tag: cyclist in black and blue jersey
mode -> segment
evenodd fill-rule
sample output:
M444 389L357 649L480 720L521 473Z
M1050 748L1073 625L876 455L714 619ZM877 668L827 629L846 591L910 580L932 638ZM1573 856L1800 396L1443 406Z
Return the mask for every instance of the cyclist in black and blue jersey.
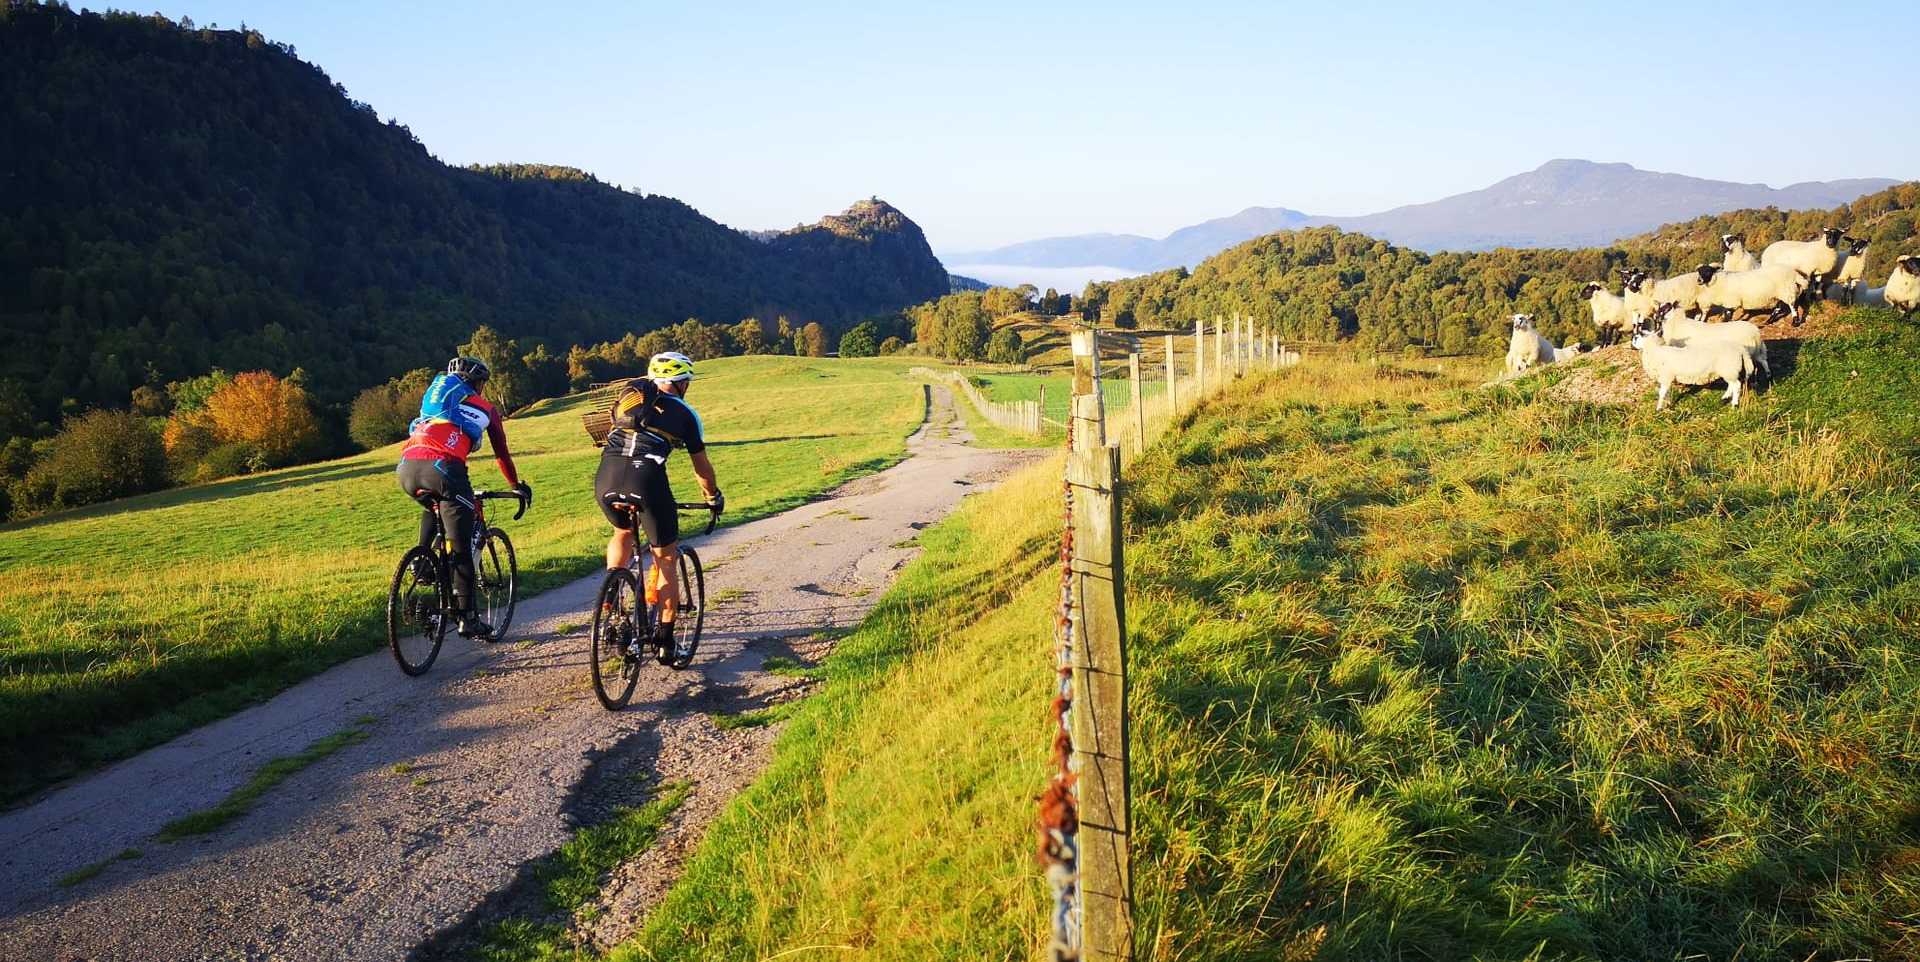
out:
M645 377L628 382L615 396L610 411L611 422L595 484L596 500L615 530L606 548L606 566L614 570L631 562L635 548L632 515L616 506L635 505L652 554L657 581L646 588L650 603L657 593L659 604L655 644L671 644L678 599L678 545L680 533L675 499L670 487L666 463L674 447L686 450L706 501L718 512L725 504L707 454L700 417L684 399L693 377L693 362L678 351L653 355Z

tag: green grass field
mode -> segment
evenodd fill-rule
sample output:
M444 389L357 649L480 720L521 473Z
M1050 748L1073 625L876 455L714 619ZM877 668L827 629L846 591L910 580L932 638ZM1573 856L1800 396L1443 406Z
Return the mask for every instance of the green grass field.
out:
M1478 391L1461 378L1386 364L1327 362L1262 376L1202 407L1128 470L1128 505L1137 915L1141 959L1902 959L1920 957L1920 505L1916 495L1920 332L1874 314L1859 337L1807 342L1782 380L1735 413L1698 391L1669 412L1573 405L1547 398L1544 377ZM1030 827L1044 775L1057 476L1042 470L978 500L924 536L926 549L874 616L826 661L827 685L788 720L771 773L730 807L672 895L615 959L1018 959L1038 956L1045 916Z
M395 446L354 457L149 495L0 528L0 800L10 799L63 776L131 753L263 698L334 663L384 645L384 598L393 563L416 536L418 511L394 484ZM796 505L845 480L896 463L925 410L921 385L903 376L905 361L751 357L710 361L690 396L709 430L711 456L729 501L728 522L762 516ZM608 529L593 503L591 485L598 456L580 426L583 397L539 403L509 424L516 464L535 489L535 505L519 523L497 513L517 547L526 594L597 569ZM472 464L475 487L505 487L489 457ZM674 460L680 496L696 501L698 493L683 459Z

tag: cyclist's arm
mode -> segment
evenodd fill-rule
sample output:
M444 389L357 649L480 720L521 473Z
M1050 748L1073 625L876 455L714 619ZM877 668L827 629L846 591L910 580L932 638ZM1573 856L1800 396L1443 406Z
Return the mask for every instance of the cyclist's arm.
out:
M495 416L491 418L487 428L487 433L499 467L510 488L518 486L519 480L515 465L509 451L502 418L496 411Z
M703 449L701 452L688 454L697 479L702 489L705 499L710 503L715 499L719 491L714 470L706 453Z

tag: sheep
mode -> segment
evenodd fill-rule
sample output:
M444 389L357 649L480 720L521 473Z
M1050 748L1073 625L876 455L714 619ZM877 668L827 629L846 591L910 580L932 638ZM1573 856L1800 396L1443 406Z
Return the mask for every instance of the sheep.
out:
M1556 345L1533 330L1531 314L1516 313L1511 318L1513 331L1510 340L1510 347L1506 360L1506 371L1511 374L1522 374L1535 365L1551 363L1555 360Z
M1752 361L1753 368L1759 370L1770 382L1771 373L1767 347L1761 330L1752 323L1735 320L1713 323L1687 317L1670 303L1657 308L1651 322L1660 333L1667 345L1677 347L1713 341L1734 343L1746 350Z
M1905 317L1911 317L1920 306L1920 255L1903 255L1898 258L1883 290L1883 297L1886 305L1901 311Z
M1561 363L1575 359L1587 350L1581 343L1576 341L1564 347L1556 347L1553 352L1553 363Z
M1845 254L1838 262L1830 284L1824 292L1826 299L1839 300L1844 304L1850 306L1854 303L1856 292L1865 274L1867 263L1865 252L1871 241L1861 238L1842 238L1850 244Z
M1772 266L1787 267L1807 276L1811 289L1817 292L1823 290L1825 280L1831 276L1838 263L1840 239L1843 233L1842 229L1827 227L1821 229L1821 236L1809 241L1782 240L1769 245L1761 254L1760 260L1763 267Z
M1595 325L1599 332L1598 339L1601 347L1610 346L1632 327L1632 319L1624 298L1609 292L1600 282L1589 282L1582 288L1580 296L1589 301Z
M1799 297L1807 282L1806 276L1789 268L1775 266L1740 272L1717 271L1707 264L1698 271L1700 284L1694 303L1704 318L1723 311L1737 318L1740 312L1764 312L1776 317L1783 308L1793 319L1794 326L1799 326L1804 316L1798 304Z
M1622 295L1637 322L1648 318L1660 303L1678 303L1682 311L1694 311L1702 281L1703 273L1710 265L1702 265L1695 271L1656 281L1651 280L1646 271L1636 271L1628 281L1626 292Z
M1731 342L1707 342L1681 347L1666 345L1657 329L1644 325L1637 329L1631 343L1641 354L1643 370L1659 387L1655 410L1665 409L1673 384L1705 385L1717 380L1727 383L1727 391L1721 396L1737 409L1744 381L1752 372L1752 361L1747 352Z
M1738 271L1750 270L1761 265L1759 259L1745 247L1745 235L1738 233L1722 234L1723 260L1723 270Z

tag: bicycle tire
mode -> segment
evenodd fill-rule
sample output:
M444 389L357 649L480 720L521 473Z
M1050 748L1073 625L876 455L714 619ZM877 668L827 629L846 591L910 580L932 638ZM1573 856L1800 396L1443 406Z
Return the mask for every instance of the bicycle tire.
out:
M680 550L679 571L680 596L675 625L680 652L668 652L663 663L677 670L689 667L697 653L704 621L704 569L694 548L682 546Z
M406 675L417 676L427 671L436 659L447 631L450 589L444 564L429 548L416 546L404 554L392 580L387 607L387 622L389 646L397 664Z
M638 585L630 571L624 568L608 570L597 595L589 643L589 657L594 693L604 708L616 711L626 706L636 685L642 658L633 650L635 640L645 628L645 614L637 596Z
M489 528L482 543L475 569L474 599L477 615L488 625L492 641L503 641L512 620L516 604L517 562L512 543L505 532L496 528Z

